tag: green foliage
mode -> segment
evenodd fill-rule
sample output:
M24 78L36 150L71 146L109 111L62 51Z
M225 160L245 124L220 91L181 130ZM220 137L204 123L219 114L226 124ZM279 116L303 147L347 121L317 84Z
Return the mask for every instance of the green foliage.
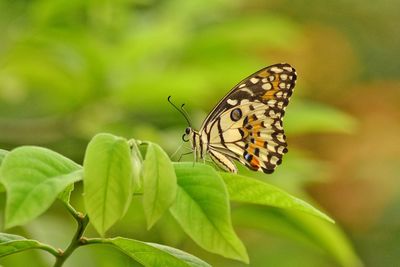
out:
M148 229L150 229L170 206L174 202L177 192L177 180L174 169L168 156L161 147L153 143L149 143L147 149L146 156L143 165L143 205L147 221Z
M25 250L32 249L42 249L50 251L53 253L57 253L55 249L51 248L51 247L34 240L27 239L21 236L14 235L12 234L0 233L0 258L11 254L21 252Z
M244 245L234 231L231 223L230 212L229 199L227 191L222 179L215 170L211 167L200 164L184 163L179 164L175 164L175 169L178 179L178 190L175 203L171 207L171 213L181 226L186 233L199 245L203 248L211 252L219 254L229 258L237 259L248 263L249 259Z
M294 100L290 105L290 110L285 117L285 128L289 134L316 133L326 132L329 133L353 133L355 130L357 125L354 119L345 113L325 105L308 101Z
M4 158L8 153L8 151L1 149L0 150L0 167L2 163ZM1 182L1 178L0 180L0 193L5 191L4 185Z
M0 165L1 165L4 158L8 153L8 151L1 149L0 150Z
M71 184L65 188L59 195L58 198L67 205L71 202L70 201L71 194L75 187L74 184ZM80 178L81 181L83 176L82 170L78 171L77 170L77 174Z
M333 223L334 221L329 217L304 201L294 197L280 189L276 187L255 179L249 178L244 176L227 173L220 173L228 189L230 200L237 202L264 205L282 208L289 210L296 210L305 212L326 220Z
M386 205L393 202L391 191L395 189L399 174L396 138L384 138L397 130L399 61L394 59L399 56L398 0L378 1L311 1L305 5L303 1L235 1L173 0L72 1L60 0L20 1L0 0L0 147L10 149L23 144L35 144L50 148L81 164L86 144L95 133L106 131L122 136L155 141L169 153L177 148L184 122L167 104L166 99L171 93L178 103L185 102L194 124L199 125L220 97L242 78L254 71L272 63L287 61L297 68L299 80L284 119L289 146L289 152L276 172L269 176L240 169L241 175L261 179L312 203L311 191L332 213L337 215L338 225L326 224L339 231L343 226L368 265L393 265L398 254L399 242L393 235L399 228L398 220L382 217ZM155 191L143 192L141 180L146 172L141 169L146 146L131 144L133 208L137 213L123 218L108 233L127 233L148 240L180 246L201 256L201 248L190 246L173 231L166 231L162 214L150 231L142 231L141 208L136 200L153 198ZM253 260L251 266L280 265L285 258L290 258L299 266L327 266L336 265L317 253L319 247L325 247L317 240L320 235L332 235L322 231L307 238L311 248L286 241L286 245L279 247L279 242L270 239L270 233L259 239L255 249L249 246L253 239L234 224L238 234L243 240ZM279 215L279 220L265 221L256 216L247 218L245 211L251 213L256 206L235 202L231 209L235 221L263 222L264 226L281 226L278 235L293 231L300 235L308 232L297 228L297 219ZM337 258L356 258L348 241L344 236L342 241L332 239L331 249L324 252L342 264L356 262ZM49 215L11 231L28 232L30 236L37 236L31 224L53 224L56 218L68 222L57 210L50 210ZM81 184L71 184L57 196L68 206L70 195L75 206L82 207ZM351 194L344 194L336 182L354 184L353 177L372 175L374 179L359 181ZM354 132L359 124L333 105L341 107L360 118L360 129L355 140L337 134ZM264 207L259 210L260 217L272 217L283 210ZM209 261L214 265L223 267L235 265L216 256ZM3 266L24 266L32 262L28 254L26 263L0 262ZM321 191L324 182L333 182L337 186L329 186L329 192ZM331 151L330 143L337 143L338 151ZM0 149L0 165L7 152ZM52 236L48 243L60 243L56 236ZM1 200L7 197L0 185ZM126 257L113 265L125 264ZM309 251L309 258L303 256L303 250ZM290 246L297 254L290 257ZM348 248L349 253L342 253L340 248ZM394 184L386 184L392 175ZM319 218L312 218L321 223L327 223ZM33 253L37 259L43 255ZM271 201L266 194L265 202ZM392 154L386 159L384 153Z
M194 256L174 248L153 243L148 243L135 240L118 237L116 238L111 238L108 242L116 247L124 253L136 260L145 266L163 266L192 267L205 267L210 265Z
M130 203L133 192L133 175L130 154L129 144L125 139L108 134L98 134L92 139L87 148L84 161L84 200L86 209L93 225L101 236L117 221L124 216Z
M87 148L83 167L53 151L38 147L20 147L6 154L0 168L1 181L5 186L7 195L6 208L6 226L9 227L26 223L43 213L58 197L78 223L76 234L66 250L59 250L38 241L4 233L0 234L0 257L30 249L43 249L56 257L55 266L62 266L65 260L79 247L93 244L111 244L132 259L146 266L211 266L203 261L187 253L171 247L122 237L108 238L96 238L82 237L89 221L101 235L124 216L134 191L132 179L141 179L143 207L148 227L159 221L168 209L186 234L201 247L209 252L248 263L249 259L245 246L232 227L230 201L278 207L284 216L277 217L275 210L258 215L273 227L279 225L282 233L294 233L298 237L325 250L346 267L353 255L344 238L332 224L322 223L322 219L332 222L330 218L307 203L291 195L276 187L254 179L234 174L220 173L210 166L198 163L172 163L161 147L154 143L129 140L109 134L98 134L90 142ZM75 183L83 180L86 215L76 211L69 202ZM291 214L296 210L319 217L306 220ZM146 148L144 162L138 146ZM272 223L281 220L282 224ZM297 225L295 229L291 229L292 225ZM337 249L338 243L343 248Z
M362 266L357 256L349 244L343 232L336 225L307 214L293 210L288 209L268 208L254 206L250 207L238 207L233 214L234 222L242 227L266 231L269 234L273 233L280 236L284 236L305 246L313 248L316 251L324 255L330 255L339 265L348 267Z
M6 190L7 194L7 199L5 213L5 227L9 228L14 226L23 224L35 218L48 209L62 191L69 185L81 179L75 171L80 169L79 165L57 153L44 148L27 146L21 147L11 151L5 158L0 169L0 179Z
M129 142L131 149L131 154L132 152L131 159L132 168L133 184L133 188L134 192L142 192L142 170L143 158L138 147L136 140L130 140Z

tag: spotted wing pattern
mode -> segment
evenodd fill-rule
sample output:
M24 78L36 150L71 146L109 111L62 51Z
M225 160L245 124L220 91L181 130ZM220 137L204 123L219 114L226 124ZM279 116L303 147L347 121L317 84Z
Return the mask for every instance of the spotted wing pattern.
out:
M281 164L283 155L288 151L282 121L286 107L293 92L297 76L295 70L289 64L283 63L267 67L255 73L242 81L229 92L212 111L203 124L199 133L207 136L208 152L215 163L227 171L236 172L236 167L233 163L233 159L238 160L250 169L267 173L272 173L277 165Z

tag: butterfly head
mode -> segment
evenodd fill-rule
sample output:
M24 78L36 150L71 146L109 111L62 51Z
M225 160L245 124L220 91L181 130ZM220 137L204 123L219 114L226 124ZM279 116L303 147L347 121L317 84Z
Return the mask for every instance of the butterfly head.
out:
M185 130L184 134L182 135L182 139L184 142L188 142L188 141L192 140L194 132L191 127L187 127Z
M184 134L182 136L182 140L185 142L190 142L192 148L195 152L195 158L204 158L204 154L206 150L206 144L202 139L200 133L195 130L189 126L185 130Z
M193 140L194 132L192 128L191 127L191 123L189 117L189 116L184 108L183 108L185 104L182 104L180 108L179 108L170 100L171 96L168 97L168 102L179 112L183 115L186 120L188 124L188 126L185 130L184 134L182 136L182 140L185 142L189 142L187 141Z

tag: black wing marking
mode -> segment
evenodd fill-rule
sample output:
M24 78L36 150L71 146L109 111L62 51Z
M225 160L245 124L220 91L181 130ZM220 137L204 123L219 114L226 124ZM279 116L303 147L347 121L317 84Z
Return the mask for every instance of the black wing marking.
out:
M205 120L200 130L200 134L206 134L208 138L210 151L215 150L230 158L238 160L250 169L270 173L281 163L283 155L287 152L286 138L284 134L282 120L291 95L292 95L297 77L295 70L288 64L276 64L265 68L253 74L242 81L238 84L222 99Z
M252 102L257 101L265 103L271 106L276 105L275 109L280 110L284 110L288 103L293 91L297 77L295 69L286 63L281 63L269 66L256 72L244 79L231 89L223 99L217 104L204 121L200 129L200 132L213 120L225 111L239 104L243 101L248 101ZM284 113L283 111L282 118Z

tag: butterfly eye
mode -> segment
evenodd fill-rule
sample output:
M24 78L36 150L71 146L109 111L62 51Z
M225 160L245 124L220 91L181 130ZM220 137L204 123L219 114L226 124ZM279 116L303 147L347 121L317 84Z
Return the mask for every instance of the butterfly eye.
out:
M188 126L185 130L185 132L182 136L182 140L185 142L188 142L189 140L188 136L189 136L191 132L191 128L189 127Z
M185 138L188 136L185 134L182 135L182 139L184 142L188 142L190 140Z
M237 108L233 110L232 111L230 115L230 118L234 121L238 121L242 116L242 112L240 108Z

